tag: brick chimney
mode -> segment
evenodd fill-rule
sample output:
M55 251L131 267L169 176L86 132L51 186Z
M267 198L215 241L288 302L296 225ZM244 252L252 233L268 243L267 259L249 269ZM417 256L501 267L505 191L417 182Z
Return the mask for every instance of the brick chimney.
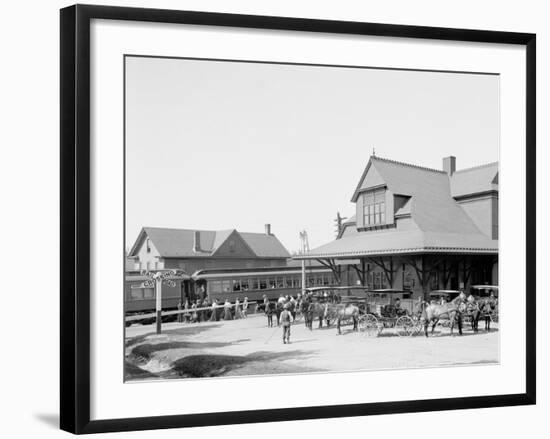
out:
M450 176L454 175L453 174L456 170L456 157L452 156L447 157L443 158L443 170Z
M200 231L196 230L194 232L194 240L193 251L196 253L201 252L200 233Z
M265 224L265 234L270 235L271 235L271 224Z

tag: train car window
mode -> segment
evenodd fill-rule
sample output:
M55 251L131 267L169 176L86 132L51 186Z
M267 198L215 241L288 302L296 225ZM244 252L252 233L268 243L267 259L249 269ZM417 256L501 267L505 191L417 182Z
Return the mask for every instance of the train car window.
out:
M154 290L153 288L144 288L143 291L143 298L148 299L153 298L155 297Z
M220 281L210 281L208 284L209 291L213 293L221 293L222 291L222 282Z
M275 278L269 278L268 283L270 289L272 289L276 288L276 283Z
M240 291L241 289L240 280L233 280L233 291Z
M324 277L321 276L317 277L316 282L317 286L322 286L323 284L323 278Z
M141 288L132 288L130 292L130 298L133 300L139 300L143 298L143 289Z
M254 278L250 280L250 288L254 290L257 290L261 287L259 287L259 283L257 278Z
M277 288L283 288L285 287L284 282L284 278L278 277L277 276L276 282Z
M266 289L267 289L267 283L265 278L260 278L259 283L259 288L263 290Z
M290 277L288 277L284 279L285 281L285 287L288 288L292 288L293 286L293 279Z
M296 288L300 288L301 286L301 278L297 277L293 278L293 286Z
M310 286L314 286L315 282L315 279L313 277L309 277L307 280L307 285Z
M242 279L241 282L241 290L246 291L249 289L249 280L247 279Z
M223 280L222 282L222 286L223 292L230 292L230 281L228 280Z

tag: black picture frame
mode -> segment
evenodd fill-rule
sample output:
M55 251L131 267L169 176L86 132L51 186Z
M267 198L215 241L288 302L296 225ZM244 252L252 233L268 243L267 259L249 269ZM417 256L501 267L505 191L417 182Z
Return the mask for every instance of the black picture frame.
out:
M419 412L535 404L536 398L536 122L536 34L352 22L184 11L102 6L75 5L60 10L60 138L61 195L60 248L61 253L60 268L60 425L62 429L76 434L152 429L328 418L411 412ZM526 47L526 188L526 301L526 393L504 395L325 406L215 413L188 414L120 419L90 420L90 114L90 23L92 19L120 20L314 32L428 39L522 45Z

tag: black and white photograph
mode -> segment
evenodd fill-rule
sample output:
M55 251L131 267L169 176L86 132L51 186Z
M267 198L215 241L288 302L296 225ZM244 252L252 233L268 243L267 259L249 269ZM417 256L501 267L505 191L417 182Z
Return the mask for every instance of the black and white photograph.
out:
M499 298L499 221L500 75L489 72L465 72L217 59L124 55L124 262L120 271L124 279L124 382L236 377L264 376L493 365L500 364Z

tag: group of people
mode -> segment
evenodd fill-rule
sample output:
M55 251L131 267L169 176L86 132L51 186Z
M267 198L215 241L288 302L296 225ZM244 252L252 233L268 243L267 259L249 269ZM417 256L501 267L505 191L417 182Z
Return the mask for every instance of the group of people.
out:
M183 312L178 314L178 322L197 323L208 321L214 321L240 319L247 317L249 306L248 298L246 296L241 304L239 297L233 305L227 298L223 304L218 298L211 301L208 296L203 299L197 299L190 302L188 298L183 302L178 303L178 310Z

